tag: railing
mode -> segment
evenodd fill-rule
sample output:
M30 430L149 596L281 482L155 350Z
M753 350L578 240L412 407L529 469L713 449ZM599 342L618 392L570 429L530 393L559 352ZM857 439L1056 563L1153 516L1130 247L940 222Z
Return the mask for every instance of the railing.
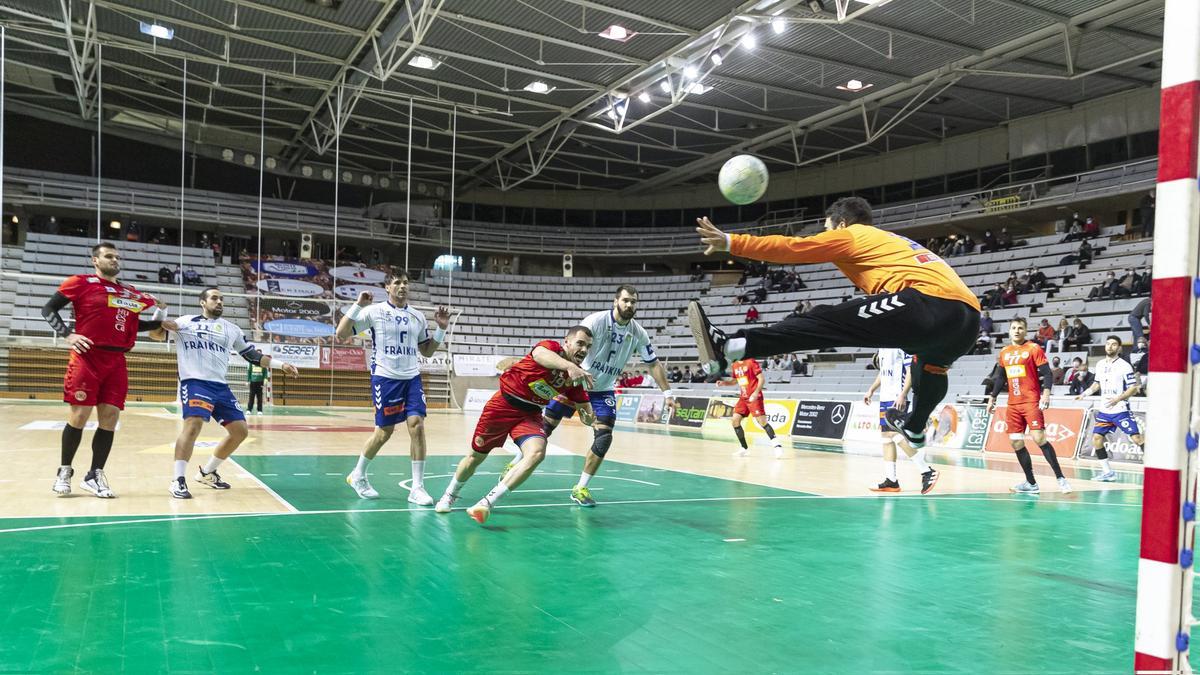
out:
M999 202L1010 211L1075 200L1103 193L1122 193L1154 185L1156 158L1114 167L878 208L875 223L893 230L991 215ZM555 255L567 252L599 257L685 255L698 253L699 247L691 227L664 229L622 229L550 228L472 221L455 221L453 246L477 252L523 253ZM15 204L37 204L88 210L95 209L96 185L85 178L6 168L7 196ZM340 208L338 235L399 244L406 242L446 249L451 245L449 221L412 223L407 238L396 231L404 228L403 221L367 218L357 209ZM143 216L179 219L180 213L179 193L171 187L105 180L102 193L103 208ZM184 195L184 212L188 220L250 228L258 227L257 202L241 196L203 191L191 191ZM265 200L261 217L264 230L332 234L333 207ZM725 225L730 231L757 234L805 234L820 230L824 218L787 217L786 213L775 212L754 223Z

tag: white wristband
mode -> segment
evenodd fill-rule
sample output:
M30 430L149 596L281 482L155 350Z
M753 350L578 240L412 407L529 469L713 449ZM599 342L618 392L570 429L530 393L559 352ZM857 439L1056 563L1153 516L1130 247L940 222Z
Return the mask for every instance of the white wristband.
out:
M281 369L287 363L283 361L272 357L269 364L269 368L274 369Z
M440 344L444 342L446 335L446 331L439 327L433 332L432 339Z
M357 321L366 308L354 302L345 312L344 315L353 321Z
M673 390L669 389L667 390L663 390L662 395L666 398L675 398Z

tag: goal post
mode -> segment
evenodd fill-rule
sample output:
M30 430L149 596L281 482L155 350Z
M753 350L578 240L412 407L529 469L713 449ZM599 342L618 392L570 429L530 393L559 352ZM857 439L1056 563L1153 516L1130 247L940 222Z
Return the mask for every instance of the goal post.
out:
M1200 0L1165 0L1155 238L1170 245L1155 246L1152 295L1155 304L1151 329L1148 386L1151 403L1147 417L1147 439L1136 613L1135 670L1140 673L1191 673L1188 661L1192 607L1198 430L1200 398L1198 373L1200 348L1196 348L1195 310L1200 292L1200 275L1197 270L1200 229L1200 185L1197 180L1197 158L1200 153L1200 25Z

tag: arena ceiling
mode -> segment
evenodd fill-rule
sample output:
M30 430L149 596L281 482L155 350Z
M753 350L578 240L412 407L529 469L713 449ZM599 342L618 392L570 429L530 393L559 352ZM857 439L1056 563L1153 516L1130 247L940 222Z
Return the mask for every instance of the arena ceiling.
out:
M0 22L7 32L6 100L14 111L94 122L99 107L104 126L162 138L179 136L186 87L188 137L197 147L257 152L261 115L265 117L265 154L274 170L308 173L331 164L336 150L343 168L368 176L403 178L408 159L411 108L413 179L449 183L452 164L457 188L580 188L632 193L713 180L716 166L736 152L753 152L778 170L868 155L992 127L1023 116L1060 109L1123 90L1158 84L1164 0L399 0L0 0ZM169 40L142 31L173 31Z

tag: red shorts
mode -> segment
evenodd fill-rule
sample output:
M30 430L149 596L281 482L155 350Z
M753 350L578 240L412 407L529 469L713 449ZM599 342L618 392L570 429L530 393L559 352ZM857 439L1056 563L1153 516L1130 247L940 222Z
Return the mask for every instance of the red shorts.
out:
M734 408L734 414L745 417L749 416L754 417L766 416L762 397L760 395L756 400L750 401L744 397L739 398Z
M88 352L82 354L72 351L65 374L63 401L73 405L94 406L101 404L109 404L123 411L128 389L128 373L124 351L108 350L93 346Z
M532 436L545 437L542 425L542 410L522 410L514 407L498 391L491 398L484 407L475 429L472 442L472 449L477 452L486 454L495 448L502 446L506 437L510 437L519 444L524 438Z
M1022 404L1008 406L1005 419L1009 435L1019 434L1024 435L1026 429L1033 430L1045 430L1044 411L1035 403L1024 403Z

